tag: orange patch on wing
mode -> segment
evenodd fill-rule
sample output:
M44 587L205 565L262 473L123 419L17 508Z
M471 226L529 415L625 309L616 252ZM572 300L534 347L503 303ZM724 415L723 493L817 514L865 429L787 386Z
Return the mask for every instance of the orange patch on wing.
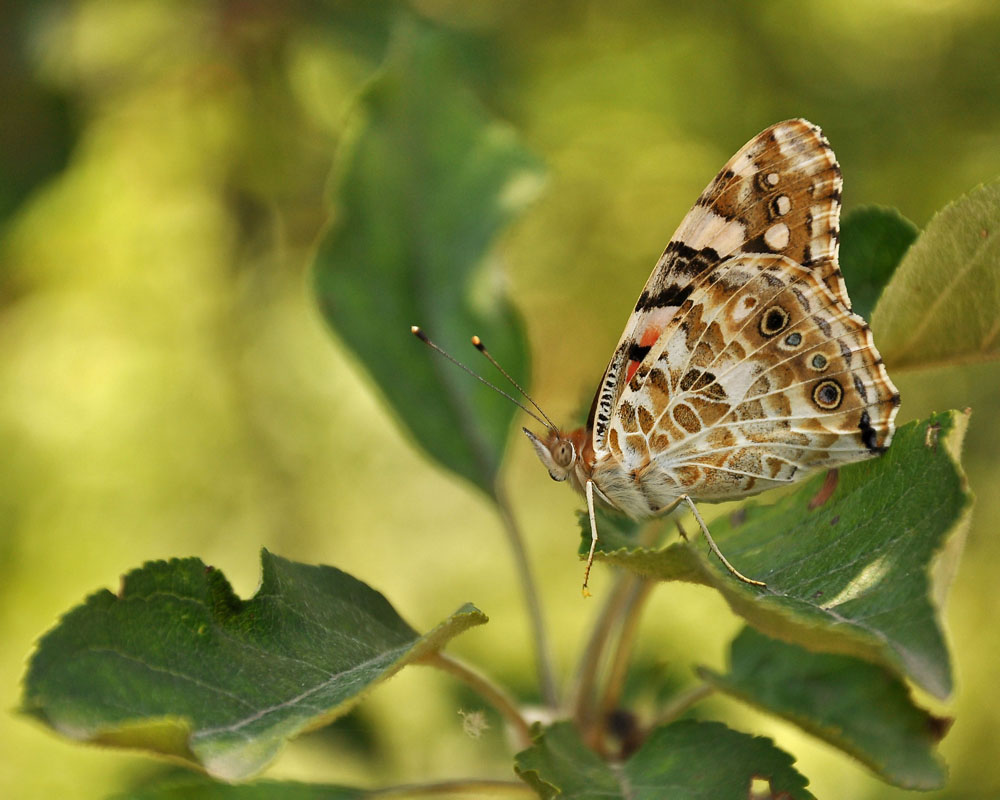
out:
M651 326L644 331L639 343L643 347L651 347L658 339L661 333L661 329Z
M652 347L660 337L662 330L654 326L650 326L645 329L639 341L639 347ZM627 364L625 383L629 383L642 362L631 360Z

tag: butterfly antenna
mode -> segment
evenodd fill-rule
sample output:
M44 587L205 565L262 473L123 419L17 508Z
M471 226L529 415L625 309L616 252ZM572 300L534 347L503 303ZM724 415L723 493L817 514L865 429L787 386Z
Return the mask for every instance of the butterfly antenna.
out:
M414 335L428 346L477 380L509 400L539 423L551 429L554 427L545 415L540 416L524 405L511 395L493 384L454 357L431 340L419 326L413 325L410 330Z
M488 360L520 393L538 412L544 420L550 430L556 430L557 428L548 417L536 402L500 364L488 351L479 336L474 335L471 340L476 349L485 356Z

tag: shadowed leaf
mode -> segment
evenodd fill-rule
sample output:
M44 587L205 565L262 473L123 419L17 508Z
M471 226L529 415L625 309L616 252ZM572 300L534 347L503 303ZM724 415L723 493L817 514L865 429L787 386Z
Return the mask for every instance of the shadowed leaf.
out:
M469 336L479 334L500 362L523 384L527 370L527 354L521 324L486 261L498 233L535 197L543 178L539 162L521 146L510 128L493 119L456 76L461 72L441 35L420 33L408 27L397 36L386 64L362 97L351 136L338 154L333 223L319 246L314 265L315 287L325 318L373 378L401 420L424 449L440 463L491 493L516 407L456 368L411 336L410 325L419 325L442 346L459 354L473 353Z
M841 244L839 261L849 292L853 311L868 320L879 297L907 250L919 234L919 229L894 209L868 206L855 209L846 216L841 225Z
M563 798L567 800L658 800L665 797L675 800L747 800L752 786L757 792L754 797L792 800L814 797L806 790L807 780L794 769L792 757L776 748L770 740L734 731L717 722L681 721L654 730L641 747L624 765L614 767L604 762L584 746L575 728L569 722L558 723L537 733L534 746L516 755L515 772L543 798Z
M151 750L193 762L215 777L233 781L250 777L269 763L288 739L346 713L368 690L406 665L442 648L453 637L487 618L468 604L423 637L402 620L381 594L336 568L295 563L262 551L262 585L252 600L240 601L222 574L194 558L151 563L125 576L119 595L100 590L66 616L40 641L25 678L23 709L65 735L76 740Z
M942 735L943 721L914 705L905 683L879 666L847 656L808 652L794 645L783 643L746 628L732 642L729 673L723 676L704 668L699 671L714 687L786 719L858 758L887 781L905 788L926 790L943 787L948 773L934 750Z

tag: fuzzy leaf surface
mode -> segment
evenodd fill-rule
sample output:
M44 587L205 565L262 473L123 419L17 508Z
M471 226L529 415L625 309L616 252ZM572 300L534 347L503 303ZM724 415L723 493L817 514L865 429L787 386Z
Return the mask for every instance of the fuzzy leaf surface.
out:
M289 561L264 551L262 555L262 583L255 597L245 601L236 596L223 574L194 558L149 563L125 576L118 595L102 589L63 617L57 626L43 637L31 659L24 686L23 710L68 737L82 741L149 750L185 759L223 780L242 780L262 770L277 754L286 740L346 713L365 693L409 663L438 650L461 631L487 621L482 612L468 604L423 636L410 627L379 592L338 569Z
M735 611L761 632L815 651L849 654L876 663L910 679L939 698L947 697L952 689L951 667L934 599L942 596L949 576L936 568L940 562L953 564L963 545L973 500L959 459L968 417L954 410L900 427L889 450L881 457L840 468L832 494L825 473L806 480L799 489L766 506L754 501L728 517L710 521L711 533L725 556L747 576L767 582L763 590L733 578L696 535L690 543L676 543L662 549L642 548L619 537L598 545L598 558L656 579L689 581L716 587ZM589 547L589 528L583 535Z
M314 261L314 285L324 317L376 383L400 420L424 450L444 466L491 494L516 407L451 364L410 335L410 325L420 325L431 338L463 359L473 352L469 336L479 334L497 359L524 386L529 367L522 325L487 261L497 235L536 195L542 183L541 163L520 144L511 128L492 118L458 77L460 70L442 35L408 27L399 31L385 66L361 98L352 134L338 152L333 201L335 219L320 244Z
M973 190L946 207L936 215L906 254L874 310L871 323L877 334L879 349L889 369L929 367L990 360L1000 357L1000 179Z
M534 746L516 755L514 771L542 797L569 800L655 800L666 797L676 800L744 800L751 795L751 786L757 792L754 797L794 800L814 797L806 789L808 781L794 769L792 757L775 747L771 740L734 731L719 723L684 720L654 730L635 754L620 767L614 768L600 759L583 744L575 728L565 721L537 732Z
M702 667L699 671L715 688L792 722L859 759L889 783L905 788L927 790L943 787L948 773L935 749L949 723L916 706L905 683L884 668L850 656L816 653L765 636L746 627L731 644L730 669L724 676Z

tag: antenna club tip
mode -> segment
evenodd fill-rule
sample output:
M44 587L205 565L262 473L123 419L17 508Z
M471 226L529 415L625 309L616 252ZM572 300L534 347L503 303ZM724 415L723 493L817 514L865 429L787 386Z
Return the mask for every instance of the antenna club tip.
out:
M426 342L427 340L427 336L420 327L416 325L411 325L411 333L420 339Z
M470 338L472 343L478 350L482 351L486 349L482 341L478 335L475 335Z

